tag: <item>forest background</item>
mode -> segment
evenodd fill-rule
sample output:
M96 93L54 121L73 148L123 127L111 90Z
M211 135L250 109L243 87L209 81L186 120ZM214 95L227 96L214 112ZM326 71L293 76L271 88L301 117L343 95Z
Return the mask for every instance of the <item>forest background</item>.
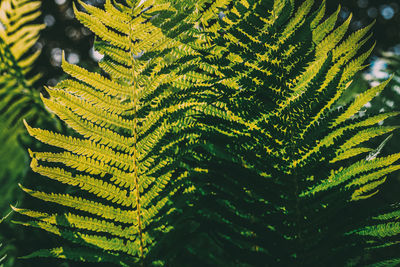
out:
M334 12L340 3L342 8L339 17L342 22L352 13L353 17L350 29L354 31L376 20L373 30L374 34L372 40L376 40L376 46L369 60L369 65L357 77L342 100L343 104L352 99L361 91L387 78L392 74L396 75L385 92L364 107L362 112L400 110L400 0L327 0L328 13ZM34 72L43 74L36 84L35 88L41 88L41 92L45 94L44 86L53 86L65 77L61 68L62 51L65 51L66 59L71 63L80 65L92 71L96 71L96 62L100 60L102 56L93 49L94 38L91 32L75 19L71 0L44 0L42 4L42 15L37 21L46 25L34 50L42 49L42 52L34 67ZM2 248L7 254L8 259L4 266L77 266L81 264L51 260L20 260L16 258L25 255L38 248L45 247L50 247L49 243L56 242L56 238L46 234L46 239L40 230L25 229L9 222L12 218L12 213L0 226L0 243L4 243ZM24 195L16 184L21 183L28 185L38 178L46 187L46 180L41 178L29 171L29 162L27 157L20 165L24 168L25 175L16 176L11 174L0 182L0 219L10 211L9 204L21 205L24 200ZM400 188L400 173L398 172L389 177L378 197L386 204L400 203L400 197L398 193ZM400 132L397 131L382 150L382 154L389 154L400 151ZM87 3L98 6L103 5L103 0L88 0ZM400 125L400 118L396 117L395 125ZM376 142L375 147L380 145Z

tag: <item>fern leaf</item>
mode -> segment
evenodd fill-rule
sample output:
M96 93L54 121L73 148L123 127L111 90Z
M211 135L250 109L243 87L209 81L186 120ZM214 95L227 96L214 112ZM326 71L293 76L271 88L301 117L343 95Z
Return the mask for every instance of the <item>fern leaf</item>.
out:
M336 119L332 125L333 126L335 126L339 124L352 116L357 112L361 109L360 108L370 101L380 92L381 92L390 81L390 79L388 79L388 80L377 86L363 93L357 97L351 105L347 108L346 112Z
M34 120L39 123L52 121L38 115L45 113L41 103L38 91L34 88L34 84L41 76L32 72L33 64L39 55L41 51L30 51L38 39L40 30L45 26L41 24L34 24L34 22L40 15L40 1L5 0L0 2L0 69L1 73L0 84L0 141L2 145L0 151L0 179L3 186L1 194L4 204L9 203L22 198L18 191L16 179L20 180L25 176L27 169L24 163L28 159L27 154L23 147L21 137L25 137L25 132L21 119ZM4 211L2 207L1 212Z
M324 4L304 1L295 5L288 1L271 1L248 1L246 5L234 2L219 23L220 29L209 33L208 43L213 47L202 57L202 61L218 71L207 73L211 78L207 83L214 83L202 93L211 100L207 107L214 108L212 112L202 109L196 118L208 134L201 136L202 148L194 153L192 162L198 162L207 172L197 173L193 179L198 201L190 212L201 218L198 228L205 232L196 236L207 244L203 247L192 241L182 249L194 259L200 254L202 264L207 265L260 266L264 265L281 266L346 265L356 260L364 265L363 253L377 253L370 246L371 239L357 235L352 231L371 224L372 210L358 208L365 199L372 199L389 174L398 170L396 163L400 158L398 153L366 160L364 154L373 150L367 147L367 142L397 129L397 127L378 127L377 123L398 113L379 114L366 117L353 116L384 88L388 81L363 93L352 103L340 109L333 109L355 74L372 51L362 54L357 51L369 41L372 24L352 34L348 34L351 16L340 25L336 26L340 9L326 18ZM390 241L382 237L377 244L390 246Z
M29 134L38 140L55 148L52 152L30 152L32 170L54 181L75 188L71 192L63 193L23 188L32 197L59 205L62 212L36 211L24 209L14 209L32 220L20 224L41 229L64 238L78 246L87 247L97 255L79 254L84 260L98 262L102 259L119 264L126 261L128 265L140 262L152 261L150 248L157 247L159 239L173 229L173 222L166 219L179 211L172 204L174 195L186 189L184 165L180 163L176 150L194 137L190 132L193 126L187 123L191 119L185 115L193 114L193 106L198 104L188 88L207 86L208 75L198 72L194 64L199 61L197 49L206 41L196 40L197 33L193 26L204 15L193 12L193 6L185 7L149 0L140 5L136 2L121 4L107 0L103 10L78 1L85 11L74 7L76 17L97 35L96 49L106 55L98 65L109 74L108 78L67 62L63 57L62 68L71 77L48 89L49 98L41 97L45 106L75 131L75 135L71 136L30 126L25 122ZM34 252L26 257L53 257L79 259L77 250L56 248ZM209 10L214 10L226 5L222 2ZM204 16L204 23L213 17ZM120 261L120 256L127 260Z

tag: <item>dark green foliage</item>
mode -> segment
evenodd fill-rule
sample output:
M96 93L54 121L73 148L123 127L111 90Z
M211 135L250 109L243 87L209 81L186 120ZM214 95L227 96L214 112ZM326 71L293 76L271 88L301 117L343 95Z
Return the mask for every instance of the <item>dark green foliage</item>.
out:
M202 122L208 129L202 137L208 145L198 151L207 174L194 175L192 179L197 195L193 210L198 236L190 245L185 243L186 251L199 266L266 266L351 266L380 261L382 257L396 257L395 248L399 229L393 216L381 221L377 215L396 209L395 205L379 210L369 208L375 203L366 199L376 194L378 186L385 181L384 175L399 169L399 165L389 166L399 158L399 154L378 158L376 151L364 145L368 140L393 131L396 127L371 127L382 120L397 114L378 114L356 119L352 117L365 104L384 88L385 83L364 93L339 111L333 108L355 73L360 70L367 55L356 52L367 40L368 27L344 39L349 19L333 31L336 15L321 23L324 6L313 10L311 1L305 1L297 9L288 1L275 1L275 11L272 1L248 1L241 3L233 3L217 31L210 36L215 49L203 56L203 61L220 71L213 81L211 98L215 114L205 113Z
M46 113L41 103L38 91L34 89L33 85L40 75L32 72L33 64L36 59L39 55L40 51L32 52L32 48L38 38L39 32L44 26L32 23L40 14L40 2L36 1L11 0L1 1L0 10L0 22L2 26L0 30L0 71L1 75L0 82L0 141L2 145L0 149L0 173L1 191L0 212L4 213L9 207L10 202L14 203L18 200L21 200L21 196L18 192L17 185L23 178L27 170L28 159L25 147L22 146L31 142L26 138L26 133L23 126L22 119L25 119L34 123L48 123L51 119L38 115Z

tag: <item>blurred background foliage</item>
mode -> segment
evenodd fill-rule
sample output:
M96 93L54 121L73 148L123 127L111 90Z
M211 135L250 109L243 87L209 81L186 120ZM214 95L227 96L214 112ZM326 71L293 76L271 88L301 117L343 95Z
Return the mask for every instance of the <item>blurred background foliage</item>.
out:
M355 97L361 91L386 79L394 73L394 78L386 90L370 103L369 102L357 116L363 116L367 113L376 113L393 110L400 112L400 0L327 0L327 6L330 13L334 12L340 3L341 7L340 17L343 22L350 14L354 15L350 28L355 31L375 21L374 34L371 40L371 45L376 41L376 47L364 71L356 76L354 81L340 101L339 105L343 105ZM43 75L36 83L34 87L42 93L46 94L44 86L53 86L64 77L61 66L62 51L65 51L65 57L71 63L78 64L90 70L96 70L96 63L103 57L93 49L94 38L90 31L74 19L72 0L42 0L42 16L37 21L46 25L37 44L33 47L34 51L41 48L42 52L34 67L34 71ZM0 226L0 253L0 266L81 266L79 265L90 266L89 264L83 264L48 260L18 260L16 257L25 255L40 247L50 247L55 244L56 238L48 235L44 239L41 231L26 230L10 223L10 215ZM9 190L22 181L28 188L31 182L40 179L43 189L49 182L45 179L27 170L25 177L15 177L11 175L0 175L0 218L6 215L9 210L9 204L25 201L21 190ZM383 187L379 196L386 205L400 202L397 191L400 187L400 173L393 175ZM400 151L400 132L396 131L381 153L388 154ZM20 142L25 149L37 145L28 140L13 140L13 142ZM87 0L84 2L99 6L103 4L104 0ZM28 166L28 157L19 154L21 165ZM395 124L400 125L400 116L390 121L381 123ZM373 141L371 146L378 147L382 140ZM35 200L29 199L29 203L24 203L25 208Z

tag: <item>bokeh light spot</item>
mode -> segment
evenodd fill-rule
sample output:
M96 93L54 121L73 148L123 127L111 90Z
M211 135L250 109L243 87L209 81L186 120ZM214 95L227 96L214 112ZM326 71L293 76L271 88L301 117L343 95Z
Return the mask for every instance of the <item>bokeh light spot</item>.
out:
M387 62L381 59L378 59L374 61L373 62L371 66L371 72L374 77L378 79L384 79L389 77L389 75L388 73L384 71L387 66Z
M51 64L54 66L59 66L61 65L62 57L62 51L61 49L57 47L58 48L53 48L51 51Z
M400 55L400 44L398 44L393 47L393 51L396 55Z
M99 61L102 59L103 59L104 55L103 55L94 49L94 47L92 47L92 49L90 51L90 55L94 60L98 62Z
M368 5L368 0L358 0L357 3L360 8L366 8Z
M80 58L78 54L76 53L69 53L67 57L67 61L72 64L78 64L80 60Z
M66 3L66 0L55 0L55 3L58 5L62 5Z
M386 105L392 108L394 105L394 101L390 100L387 100L386 103Z
M350 14L349 10L345 7L343 7L340 12L339 15L341 18L342 19L344 20L347 19Z
M49 27L50 27L54 25L56 21L55 22L55 18L51 15L49 14L45 16L44 18L44 22L48 28Z
M392 18L393 18L394 14L395 14L394 9L390 6L386 5L382 5L384 6L381 6L380 11L381 15L385 18L384 19L388 20Z
M371 18L376 18L378 14L378 12L377 8L373 7L369 8L367 11L367 15Z

